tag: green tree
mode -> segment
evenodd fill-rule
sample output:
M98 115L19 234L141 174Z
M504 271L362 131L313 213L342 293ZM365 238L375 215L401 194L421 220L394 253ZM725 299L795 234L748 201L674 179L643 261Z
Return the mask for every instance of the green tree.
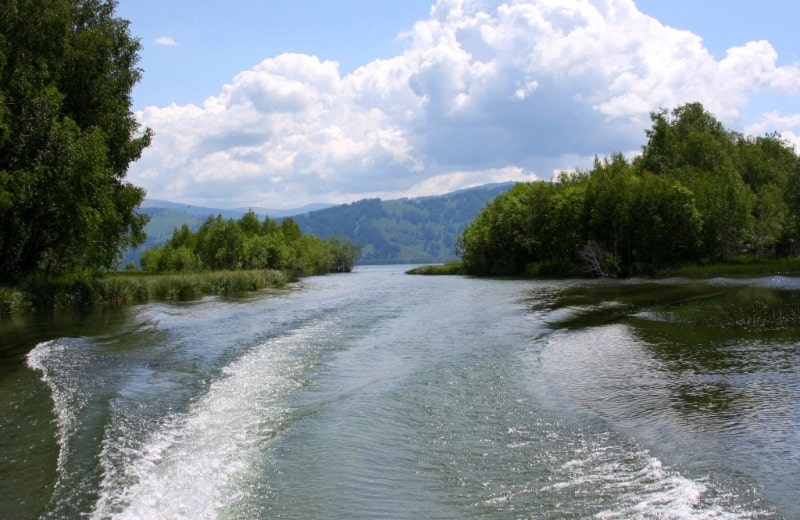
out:
M741 252L750 233L752 222L753 193L745 182L738 167L740 163L737 159L737 144L744 138L740 135L729 131L699 103L691 103L677 107L669 113L665 110L652 114L653 127L646 131L648 141L637 164L640 170L675 178L693 192L697 207L703 217L702 254L705 258L715 261L726 260Z
M281 231L284 239L287 244L291 244L301 239L302 233L300 228L298 224L290 217L282 221L281 226Z
M573 265L576 261L576 254L584 238L585 234L586 180L584 172L577 171L571 174L562 174L559 179L559 188L554 195L553 204L552 219L549 227L551 243L551 256L554 261Z
M797 165L789 178L784 196L789 210L788 220L784 230L784 235L779 245L781 254L792 255L798 254L800 246L800 158Z
M751 238L751 246L756 256L772 256L775 252L775 248L787 228L789 213L789 209L784 199L783 192L774 184L765 184L757 190L753 211L753 222Z
M631 239L632 256L625 261L636 271L635 266L639 265L646 269L655 266L693 260L697 258L702 226L702 217L696 206L693 193L679 182L650 174L641 176L634 194L628 217L634 232Z
M242 267L250 269L289 269L291 254L288 248L283 242L282 237L278 234L269 234L248 238L245 243L245 259Z
M240 227L247 237L252 237L260 233L262 226L257 217L254 211L250 208L237 222Z
M592 242L594 246L604 251L614 259L614 263L628 263L632 261L634 253L634 234L640 229L638 223L632 219L632 209L641 181L634 173L630 164L622 154L614 154L611 158L601 161L596 159L593 169L587 179L585 206L586 238Z
M793 147L783 140L781 136L773 133L753 138L742 137L736 141L735 160L743 179L753 192L757 192L763 185L772 185L782 192L786 191L791 178L797 171L800 159Z
M94 268L111 268L117 261L122 247L143 243L146 216L135 213L145 192L125 181L128 165L138 158L152 137L148 129L142 133L131 111L130 91L141 75L137 65L140 43L130 35L128 22L114 17L115 1L94 0L5 0L0 11L0 279L12 281L36 272L47 274Z
M151 248L143 252L140 260L143 270L150 272L170 272L193 271L199 269L199 260L193 251L186 246L172 247L167 245L162 247Z
M742 138L737 142L735 159L742 178L754 195L754 202L752 208L752 234L750 238L750 247L756 256L778 254L795 254L800 228L800 195L797 188L800 183L800 158L793 147L776 134L769 134L765 136L753 138Z
M331 252L330 256L332 260L329 271L337 273L347 272L351 272L360 253L360 246L351 243L341 236L333 236L326 241Z
M241 227L233 220L225 220L219 215L207 219L198 231L197 242L197 253L204 267L212 270L229 269L237 269L242 267L242 262L244 258L245 234Z
M164 264L163 261L164 253L166 249L165 247L152 247L143 251L140 257L140 264L143 270L150 272L161 272Z
M190 229L187 224L182 224L180 228L174 228L173 235L167 243L168 247L177 248L184 246L190 249L194 249L197 241L196 236Z
M468 269L476 273L494 275L508 275L523 272L528 264L552 258L553 201L558 187L546 182L535 182L531 183L519 183L510 190L492 200L465 229L458 241L458 250Z
M721 168L730 168L731 157L734 145L738 135L727 131L722 124L699 103L689 103L675 108L671 112L664 109L651 114L652 127L644 132L649 140L644 147L640 161L642 169L657 174L669 174L678 169L689 166L699 171L709 172Z

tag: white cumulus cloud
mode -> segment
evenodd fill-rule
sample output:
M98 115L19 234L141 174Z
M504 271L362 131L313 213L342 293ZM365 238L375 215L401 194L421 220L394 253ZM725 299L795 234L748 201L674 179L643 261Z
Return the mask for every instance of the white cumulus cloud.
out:
M157 45L166 46L180 46L179 42L173 38L168 36L160 36L154 39L154 43Z
M671 28L638 11L631 0L553 0L494 2L486 0L440 0L404 37L407 49L399 56L369 63L343 76L337 63L302 54L284 54L270 58L239 74L201 105L150 107L138 114L141 123L156 132L154 143L131 169L130 180L147 188L150 196L221 207L257 206L289 207L311 202L346 202L369 196L394 197L440 193L487 182L551 177L554 170L585 166L595 154L636 151L643 143L650 112L698 100L728 125L750 123L749 129L782 131L789 140L800 134L800 115L774 113L757 122L744 122L742 114L752 95L763 92L796 97L800 92L800 66L778 66L776 50L766 41L744 42L716 61L696 34Z

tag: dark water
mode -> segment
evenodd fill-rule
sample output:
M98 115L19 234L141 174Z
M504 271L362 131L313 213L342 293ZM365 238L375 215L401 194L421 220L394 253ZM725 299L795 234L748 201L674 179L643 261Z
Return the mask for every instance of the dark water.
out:
M791 278L703 282L542 282L406 276L399 267L364 267L351 274L306 279L297 286L238 299L152 304L92 313L2 322L0 379L0 517L5 518L726 518L800 518L800 332L797 328L799 283Z

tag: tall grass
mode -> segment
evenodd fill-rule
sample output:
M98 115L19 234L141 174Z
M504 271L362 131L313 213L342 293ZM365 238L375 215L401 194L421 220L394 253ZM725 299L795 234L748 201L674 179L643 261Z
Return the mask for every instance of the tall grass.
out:
M4 287L0 287L0 315L8 315L20 312L26 312L32 310L32 306L18 289Z
M721 264L695 264L661 269L656 272L657 277L669 277L673 276L691 278L706 278L730 276L756 276L779 275L795 275L800 274L800 257L789 257L772 260L752 261L743 261Z
M461 275L466 274L463 263L459 262L449 262L444 264L430 265L425 265L406 271L406 274L427 275Z
M186 274L162 274L120 273L101 275L73 275L56 278L31 278L16 288L0 287L0 316L23 312L73 308L86 308L98 305L128 304L156 300L189 300L205 295L233 295L273 287L279 287L290 281L290 276L280 270L245 270L239 271L216 271Z

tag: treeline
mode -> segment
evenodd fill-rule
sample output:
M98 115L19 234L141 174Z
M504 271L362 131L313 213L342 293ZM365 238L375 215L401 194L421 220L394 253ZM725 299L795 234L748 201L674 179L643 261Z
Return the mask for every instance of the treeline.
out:
M352 271L359 254L360 247L338 236L324 240L316 236L302 233L298 225L290 218L279 223L267 217L261 222L253 211L249 211L238 220L209 216L197 231L193 233L186 224L175 229L172 236L164 246L152 248L143 252L140 261L142 268L149 272L191 272L205 270L272 269L290 272L298 276Z
M776 134L752 138L728 130L697 102L651 114L653 127L645 132L648 139L641 155L630 161L619 153L603 160L596 159L592 170L564 172L556 182L522 183L491 201L459 237L459 253L469 273L494 275L529 274L533 275L587 273L606 276L644 274L667 265L739 261L797 255L800 244L800 159L794 149Z

